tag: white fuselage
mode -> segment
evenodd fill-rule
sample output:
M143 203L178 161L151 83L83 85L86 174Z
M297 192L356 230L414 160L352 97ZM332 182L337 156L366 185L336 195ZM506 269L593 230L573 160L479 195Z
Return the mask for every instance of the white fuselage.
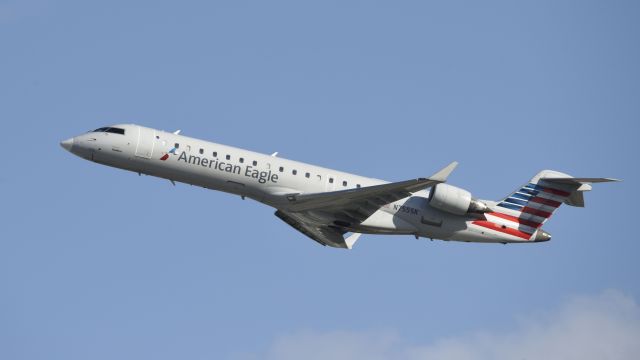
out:
M124 129L124 134L109 132L88 132L61 143L64 148L81 157L98 163L170 180L248 197L277 209L287 210L286 195L328 192L388 183L385 181L356 175L264 154L135 125L114 125L115 128ZM429 190L422 190L404 199L385 205L363 222L348 230L364 233L393 234L410 234L416 236L449 240L484 242L523 242L497 232L488 232L470 223L478 218L470 215L454 215L432 208L428 203ZM324 222L323 213L309 214L320 223Z

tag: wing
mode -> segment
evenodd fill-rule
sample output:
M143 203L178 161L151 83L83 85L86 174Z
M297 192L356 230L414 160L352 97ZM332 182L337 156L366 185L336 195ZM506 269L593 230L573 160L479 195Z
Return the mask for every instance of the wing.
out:
M294 228L320 244L326 246L351 249L355 242L356 242L360 235L359 233L355 233L346 239L342 236L347 232L337 227L326 225L313 224L312 220L300 213L289 213L279 210L274 213L275 214L275 215Z
M382 206L409 196L414 192L425 189L446 181L449 175L459 163L453 162L429 178L421 178L398 182L359 188L338 191L307 194L290 194L286 196L289 202L286 208L289 213L295 213L309 211L319 211L330 214L337 220L352 223L360 223L368 218Z
M384 205L408 197L413 193L446 181L449 175L459 163L453 162L429 178L420 178L399 182L333 192L306 194L290 194L286 195L288 202L286 209L276 210L275 215L294 228L320 244L327 246L351 249L361 233L355 233L345 239L344 236L350 223L360 223L365 220ZM310 216L311 212L326 214L326 218L320 219L316 216Z

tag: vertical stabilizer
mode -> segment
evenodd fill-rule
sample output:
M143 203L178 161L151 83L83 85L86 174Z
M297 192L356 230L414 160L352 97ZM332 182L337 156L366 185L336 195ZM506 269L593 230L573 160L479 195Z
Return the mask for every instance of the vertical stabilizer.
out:
M525 239L531 239L536 231L543 232L539 229L563 203L572 206L584 207L584 192L592 189L590 183L616 181L620 180L608 178L576 178L563 173L551 170L542 170L527 183L499 202L490 215L501 219L508 226L516 225L518 233L515 235Z

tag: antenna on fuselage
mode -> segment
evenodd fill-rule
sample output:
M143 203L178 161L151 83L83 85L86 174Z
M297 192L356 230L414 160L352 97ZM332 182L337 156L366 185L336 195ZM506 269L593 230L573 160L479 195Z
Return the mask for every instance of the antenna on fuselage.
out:
M182 130L177 130L172 133L178 135L181 131Z
M272 157L276 157L278 154L277 150L276 152L272 153L271 155Z

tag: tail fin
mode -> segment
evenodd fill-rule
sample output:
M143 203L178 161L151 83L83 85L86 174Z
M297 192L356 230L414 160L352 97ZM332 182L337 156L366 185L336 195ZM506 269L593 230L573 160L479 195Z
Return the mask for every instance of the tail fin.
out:
M590 183L616 181L620 180L605 178L575 178L563 173L551 170L543 170L531 179L529 183L523 186L501 201L496 205L507 214L518 218L520 224L535 230L544 224L552 215L555 210L563 203L573 206L584 207L584 201L583 192L591 190Z

